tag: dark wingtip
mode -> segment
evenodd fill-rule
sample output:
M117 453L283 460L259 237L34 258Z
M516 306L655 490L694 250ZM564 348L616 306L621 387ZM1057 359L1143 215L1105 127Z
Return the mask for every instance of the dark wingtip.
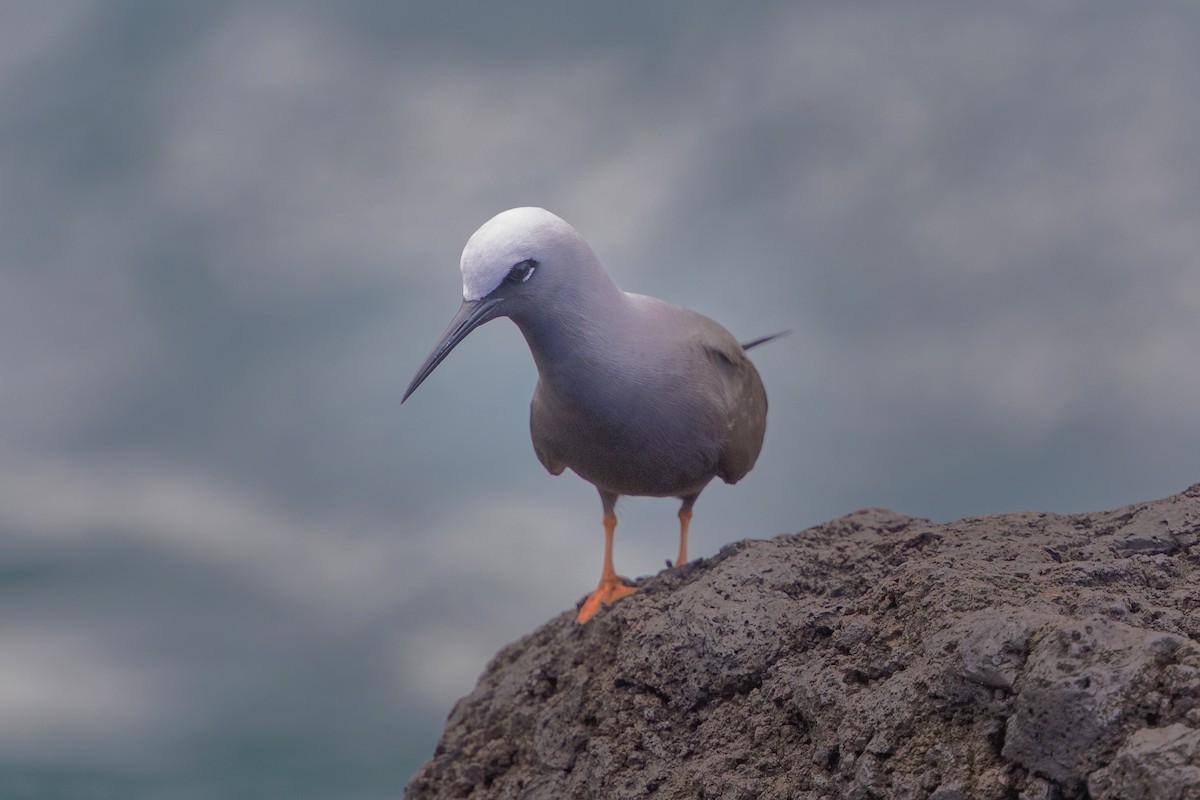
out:
M791 334L792 330L789 329L784 331L758 338L741 344L744 350L748 350L755 347L775 339Z

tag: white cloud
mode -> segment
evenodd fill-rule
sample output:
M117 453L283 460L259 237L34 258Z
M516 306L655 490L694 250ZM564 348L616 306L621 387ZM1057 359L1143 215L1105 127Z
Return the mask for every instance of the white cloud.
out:
M164 354L163 344L143 310L141 292L133 281L134 248L122 209L95 209L67 207L57 225L62 236L33 260L6 265L0 302L0 436L12 447L28 447L59 435L83 423L96 410L105 408L111 397L143 378L143 370Z
M250 488L234 486L169 463L127 458L55 459L18 459L0 473L0 525L12 536L28 536L44 544L62 545L120 538L216 566L270 589L316 618L337 624L347 619L392 614L405 607L418 616L423 605L454 603L453 597L465 596L467 609L476 607L475 591L485 584L507 613L517 606L544 616L547 596L570 602L585 593L598 574L601 543L599 513L585 514L564 504L494 496L474 497L450 508L448 515L418 530L406 530L404 521L334 513L305 514L269 501ZM621 546L636 564L639 545L627 540Z
M548 497L475 497L419 530L403 530L402 523L327 515L305 516L255 497L253 492L192 474L173 465L125 459L100 462L29 460L0 474L0 524L11 537L25 535L44 546L125 539L214 567L280 597L315 630L369 624L385 632L401 617L409 622L391 635L400 693L439 708L467 691L494 650L557 611L564 610L593 587L599 571L602 539L597 503L586 512ZM661 561L661 540L642 541L628 529L620 540L620 565L652 564ZM85 701L67 693L58 707L46 709L47 719L69 714L102 716L114 712L107 700ZM38 697L34 688L14 688L9 702ZM28 660L8 662L13 673L29 668ZM109 680L101 670L94 680Z
M1200 353L1200 274L1193 257L1200 249L1194 186L1198 106L1187 101L1196 55L1164 19L1151 15L1131 20L1119 52L1107 47L1094 29L1066 23L1067 6L1041 10L1035 18L998 12L896 18L842 6L821 10L797 10L772 23L753 59L717 52L710 75L715 119L725 120L735 141L759 124L780 125L811 137L802 157L778 163L786 178L772 200L790 209L781 213L837 264L799 264L787 280L799 292L806 274L841 273L820 283L842 293L854 312L829 316L823 330L807 333L825 347L827 370L813 369L811 353L795 358L819 391L835 379L836 390L857 399L838 408L860 414L865 427L911 424L913 413L944 419L948 411L998 436L1034 445L1047 434L1086 416L1196 431L1195 400L1200 391L1198 372L1182 368L1188 351ZM781 308L795 307L795 296L771 286Z
M461 247L474 227L506 205L558 203L625 238L645 235L668 202L694 148L669 118L632 134L621 119L604 119L599 110L617 106L634 69L616 56L593 56L551 69L533 59L500 72L484 64L430 64L429 54L415 47L399 58L367 49L310 20L259 7L235 13L163 75L157 85L164 146L157 194L180 212L216 218L232 239L215 269L237 303L319 293L340 282L362 279L389 283L431 268L452 273Z
M118 652L119 643L106 639L106 631L79 631L43 624L23 626L7 620L0 630L0 744L8 758L35 755L40 759L58 759L79 766L80 759L119 757L125 759L138 752L148 760L164 730L164 720L178 704L170 679L148 663Z
M87 24L92 21L93 13L101 4L93 0L54 4L49 4L35 0L8 1L0 9L0 85L25 77L23 69L54 58L69 40L86 31Z
M252 488L232 486L171 463L118 457L92 458L31 458L10 460L0 477L0 524L13 536L26 534L43 543L134 540L142 547L165 549L181 557L212 565L272 591L311 614L338 619L367 612L396 598L396 592L386 590L386 570L403 556L403 538L372 531L363 519L344 519L335 514L311 517L262 499Z

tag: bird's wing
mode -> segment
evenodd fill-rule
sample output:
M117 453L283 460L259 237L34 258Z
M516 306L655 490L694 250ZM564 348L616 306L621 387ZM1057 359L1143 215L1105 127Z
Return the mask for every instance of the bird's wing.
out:
M760 452L765 432L767 405L766 393L758 373L742 346L726 331L713 323L720 333L706 332L703 345L721 380L727 427L727 434L718 462L718 475L728 483L735 483L747 474L753 466Z
M553 475L559 475L566 469L566 464L552 455L548 436L550 427L547 423L544 401L541 395L541 386L540 381L532 399L530 409L530 427L531 437L536 456L545 468Z

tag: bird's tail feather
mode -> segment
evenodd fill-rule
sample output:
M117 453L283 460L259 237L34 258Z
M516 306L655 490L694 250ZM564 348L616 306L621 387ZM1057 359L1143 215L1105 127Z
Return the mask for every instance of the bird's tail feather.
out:
M789 334L793 332L790 330L787 330L780 332L755 339L749 342L742 343L743 350L748 350L762 344Z

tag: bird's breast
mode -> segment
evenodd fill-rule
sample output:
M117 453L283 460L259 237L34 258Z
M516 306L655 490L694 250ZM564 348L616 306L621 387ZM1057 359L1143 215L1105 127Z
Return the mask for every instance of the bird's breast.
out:
M698 490L714 476L727 429L721 408L706 393L697 391L685 377L665 371L640 370L607 374L597 369L586 375L555 381L541 375L531 405L531 436L540 461L553 473L568 467L599 488L625 495L676 496Z

